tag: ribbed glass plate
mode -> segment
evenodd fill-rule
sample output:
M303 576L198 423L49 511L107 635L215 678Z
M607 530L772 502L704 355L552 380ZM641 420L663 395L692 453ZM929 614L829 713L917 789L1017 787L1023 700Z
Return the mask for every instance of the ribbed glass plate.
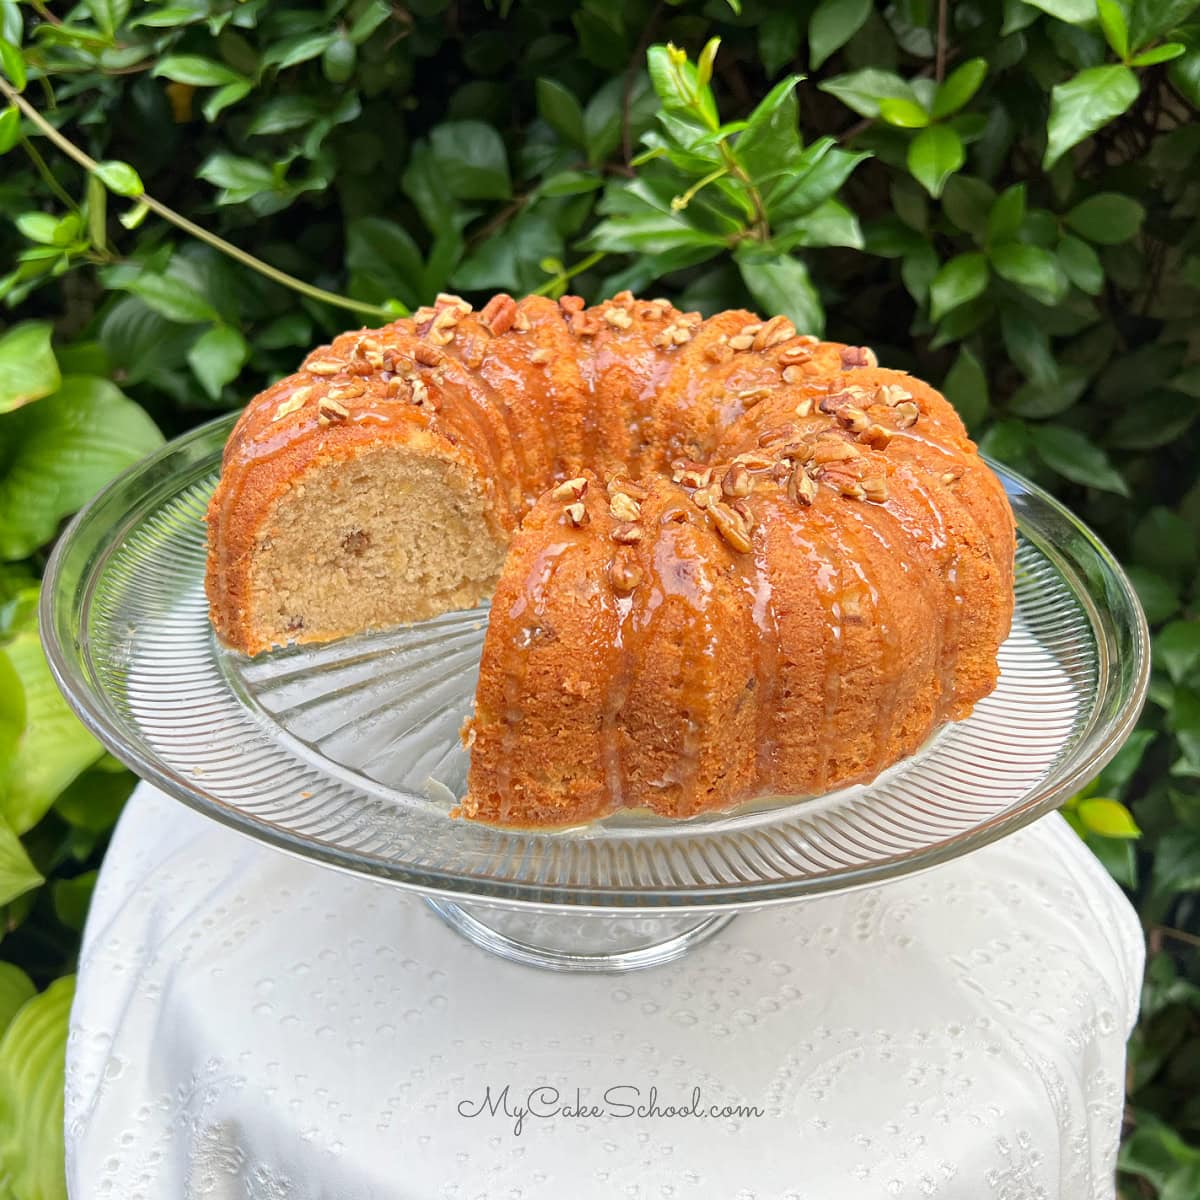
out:
M464 789L468 759L457 733L472 704L487 611L481 609L324 646L291 648L252 660L220 649L209 626L204 591L205 513L232 418L225 417L172 443L125 474L82 511L60 540L47 571L41 624L53 671L74 709L110 750L140 774L207 815L278 847L329 864L442 895L610 909L749 906L868 883L931 865L990 842L1052 809L1107 762L1131 727L1144 696L1149 667L1146 625L1128 582L1103 546L1063 508L1029 483L1000 470L1020 525L1016 619L1001 653L1001 683L969 719L944 729L919 752L872 782L809 801L773 797L731 814L674 822L628 813L577 830L509 832L450 818L449 809Z

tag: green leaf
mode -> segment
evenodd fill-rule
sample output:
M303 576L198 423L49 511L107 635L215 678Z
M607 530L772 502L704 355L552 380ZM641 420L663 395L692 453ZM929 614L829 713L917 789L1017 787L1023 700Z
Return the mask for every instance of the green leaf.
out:
M1181 57L1187 53L1188 47L1182 43L1170 42L1150 49L1138 54L1130 60L1130 65L1134 67L1143 68L1174 60Z
M105 185L109 190L118 195L128 197L136 197L143 194L144 186L136 170L124 162L111 160L97 164L94 173Z
M743 130L736 137L736 154L752 179L757 181L764 180L778 172L783 165L796 160L802 151L798 128L798 109L794 90L800 81L799 76L789 76L775 85L751 113Z
M1200 831L1183 828L1171 830L1161 838L1157 847L1153 867L1152 876L1154 891L1161 895L1169 895L1178 892L1200 889Z
M198 55L168 55L157 62L150 73L154 76L167 78L173 81L199 87L218 86L248 82L244 76L219 62Z
M1086 372L1076 367L1063 366L1053 379L1033 379L1026 382L1016 391L1009 402L1009 411L1029 419L1042 419L1066 412L1076 403L1087 387L1088 379Z
M849 41L867 20L873 9L872 0L821 0L810 19L809 28L810 62L814 70L821 66L829 57Z
M196 172L198 176L222 190L217 198L220 204L235 204L244 202L264 192L275 191L278 181L271 169L252 159L221 153L210 156Z
M937 88L932 108L932 115L935 120L940 120L958 111L968 103L978 90L987 75L987 61L982 58L973 58L964 62L949 75Z
M788 174L767 191L766 204L773 225L782 229L790 228L791 223L804 217L834 196L860 162L869 156L865 152L853 153L830 147L831 138L810 145Z
M930 303L932 320L937 321L953 310L980 295L987 287L989 275L987 261L982 253L971 252L957 257L944 264L933 278L930 287Z
M1125 569L1137 593L1148 620L1153 625L1169 619L1179 610L1181 600L1178 590L1162 576L1146 568L1131 564Z
M930 115L919 103L902 97L881 98L878 105L880 117L888 124L896 127L917 129L926 127L930 121Z
M161 436L147 415L107 380L85 376L66 376L56 393L4 417L5 454L0 459L0 561L23 558L54 537L59 521L76 510L115 475L161 443Z
M250 348L240 333L227 325L216 325L202 334L188 351L187 360L196 377L212 399L219 399L224 386L236 378L249 356Z
M361 7L349 31L350 39L357 44L364 42L384 23L392 16L392 5L384 0L368 0L365 6Z
M53 982L44 992L29 1000L19 1011L0 1040L0 1178L6 1179L15 1195L28 1200L66 1200L64 1131L63 1127L66 1043L75 984L74 976L66 976Z
M1097 295L1103 290L1104 276L1103 267L1098 256L1093 248L1085 242L1073 236L1065 236L1058 246L1058 257L1059 265L1070 282L1088 295Z
M263 66L274 66L281 71L319 57L339 39L337 31L324 31L313 34L308 33L284 39L272 45L263 56Z
M1195 107L1200 108L1200 47L1191 50L1172 64L1167 75L1171 83Z
M574 94L555 80L543 77L538 79L536 86L538 111L542 118L564 139L574 145L582 147L586 145L583 110Z
M103 752L100 746L75 718L52 679L36 629L22 629L0 647L0 657L19 680L24 706L23 724L15 748L0 772L0 815L17 835L25 833L40 821L63 789Z
M798 221L796 227L786 234L773 238L772 243L776 248L789 251L802 246L842 246L859 249L863 248L863 235L856 216L844 205L833 199L829 199Z
M16 91L20 92L24 90L27 81L26 68L21 50L5 38L0 38L0 67L11 82Z
M790 256L780 256L773 259L746 259L738 261L738 268L745 286L763 313L771 315L783 315L791 319L799 331L819 335L824 329L824 310L807 268L801 260Z
M910 172L933 197L940 195L948 178L964 164L965 153L962 141L958 134L946 126L932 126L920 132L907 149L907 164Z
M1034 449L1045 464L1060 475L1078 484L1128 496L1130 491L1124 479L1115 469L1104 452L1083 433L1070 427L1054 424L1042 424L1029 427Z
M349 37L339 34L332 43L327 47L322 56L322 72L328 81L335 84L341 84L349 81L352 77L357 64L357 49L354 43Z
M895 73L875 68L866 68L829 79L818 84L819 89L832 95L863 117L874 118L880 116L879 101L886 97L903 98L918 104L918 98L911 85Z
M1026 184L1016 184L1007 189L997 197L990 210L987 222L987 234L989 241L999 242L1014 238L1024 221L1026 212Z
M1157 633L1154 640L1154 660L1166 669L1173 682L1182 684L1200 665L1200 620L1178 620L1170 623Z
M713 37L706 43L697 60L696 69L696 77L698 86L704 88L709 85L712 77L716 55L719 49L721 38Z
M51 214L40 212L30 212L18 215L14 223L21 234L28 239L37 243L50 245L61 244L58 234L60 227L60 220Z
M55 914L61 924L79 933L83 930L98 874L94 869L69 879L59 879L54 882L51 889L52 901Z
M0 155L7 153L19 142L21 134L21 118L19 110L13 104L0 112Z
M1127 195L1109 192L1097 194L1081 202L1066 214L1065 221L1071 229L1092 241L1101 244L1118 244L1136 236L1145 217L1145 209L1138 201Z
M979 361L967 346L962 346L943 383L943 392L953 405L968 428L976 427L986 415L989 405L989 391L985 374Z
M136 782L135 777L125 769L114 771L101 769L101 761L82 773L54 801L54 810L57 815L74 827L97 835L105 833L113 828Z
M435 126L430 141L434 162L451 194L462 199L506 199L512 194L505 146L495 128L479 121L454 121Z
M1073 25L1086 25L1095 19L1096 11L1094 0L1023 0L1026 4L1039 9L1064 22Z
M130 0L86 0L86 6L97 26L107 39L111 40L116 30L127 17L130 7Z
M252 90L252 84L248 81L240 81L222 86L216 91L204 102L202 110L206 120L211 124L224 109L242 101Z
M1100 26L1109 45L1115 54L1123 61L1129 57L1129 32L1127 19L1124 10L1116 0L1096 0Z
M1133 71L1122 65L1106 65L1085 69L1072 79L1053 88L1048 129L1048 142L1042 165L1048 170L1070 149L1126 110L1138 98L1139 84Z
M5 820L0 816L0 908L44 882L43 876L36 870L17 835Z
M1179 28L1197 9L1197 0L1133 0L1129 7L1130 42L1135 48L1142 49L1149 43Z
M1141 831L1128 809L1117 800L1106 798L1089 798L1080 800L1076 808L1076 813L1088 831L1103 837L1123 839L1135 839L1141 836Z
M992 248L989 253L991 265L997 274L1020 287L1046 305L1057 303L1065 293L1067 282L1054 254L1040 247L1019 242L1009 242Z
M0 1037L5 1032L18 1012L36 993L36 988L25 972L12 963L0 961Z
M220 315L206 297L182 279L175 276L163 274L144 273L124 283L124 289L138 296L152 309L171 320L181 324L220 321Z
M8 412L53 393L60 384L59 370L51 345L51 326L49 322L31 321L14 326L0 337L0 414Z

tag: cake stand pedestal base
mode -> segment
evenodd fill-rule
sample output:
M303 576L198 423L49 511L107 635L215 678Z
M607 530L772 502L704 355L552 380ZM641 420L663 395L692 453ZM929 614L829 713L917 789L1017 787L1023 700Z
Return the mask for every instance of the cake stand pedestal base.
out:
M532 909L481 904L462 904L427 896L428 905L462 936L489 952L511 961L554 971L619 973L670 962L724 928L733 919L734 913L617 914L580 912L560 913Z

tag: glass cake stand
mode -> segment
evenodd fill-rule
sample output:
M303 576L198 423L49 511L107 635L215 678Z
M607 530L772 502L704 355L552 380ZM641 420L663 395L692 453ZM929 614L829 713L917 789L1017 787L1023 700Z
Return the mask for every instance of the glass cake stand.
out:
M469 757L457 734L472 705L488 611L478 609L318 647L293 647L252 659L219 647L209 626L204 590L205 508L217 477L231 416L209 424L167 445L120 477L83 509L62 536L47 568L41 612L44 643L56 680L84 724L132 770L197 810L263 842L314 861L416 890L460 932L486 949L518 961L565 970L625 970L670 960L724 925L736 911L871 884L933 866L992 842L1052 810L1099 770L1128 735L1143 701L1149 672L1148 630L1129 581L1095 536L1046 493L997 466L1019 522L1015 620L1000 654L1001 682L968 719L940 730L920 751L873 781L814 799L770 797L731 812L672 822L633 812L567 831L504 830L449 817L449 810L464 790Z

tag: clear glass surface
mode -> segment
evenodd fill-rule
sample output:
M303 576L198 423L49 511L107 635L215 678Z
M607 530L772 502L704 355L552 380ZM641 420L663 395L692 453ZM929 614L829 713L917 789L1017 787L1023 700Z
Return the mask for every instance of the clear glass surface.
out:
M61 538L47 569L41 627L52 668L74 710L107 747L139 774L208 816L294 854L450 899L606 910L747 907L866 884L924 868L984 845L1051 810L1101 768L1128 735L1143 701L1149 672L1148 630L1128 580L1096 537L1047 494L998 466L1018 520L1017 610L1011 635L1000 652L1001 682L968 719L943 729L920 751L870 783L814 799L770 797L733 812L674 822L630 812L578 829L533 832L495 829L448 816L465 783L468 758L457 733L471 706L488 611L480 609L318 647L294 647L252 660L219 647L210 628L204 591L205 507L216 480L232 416L195 430L134 467L84 508Z

